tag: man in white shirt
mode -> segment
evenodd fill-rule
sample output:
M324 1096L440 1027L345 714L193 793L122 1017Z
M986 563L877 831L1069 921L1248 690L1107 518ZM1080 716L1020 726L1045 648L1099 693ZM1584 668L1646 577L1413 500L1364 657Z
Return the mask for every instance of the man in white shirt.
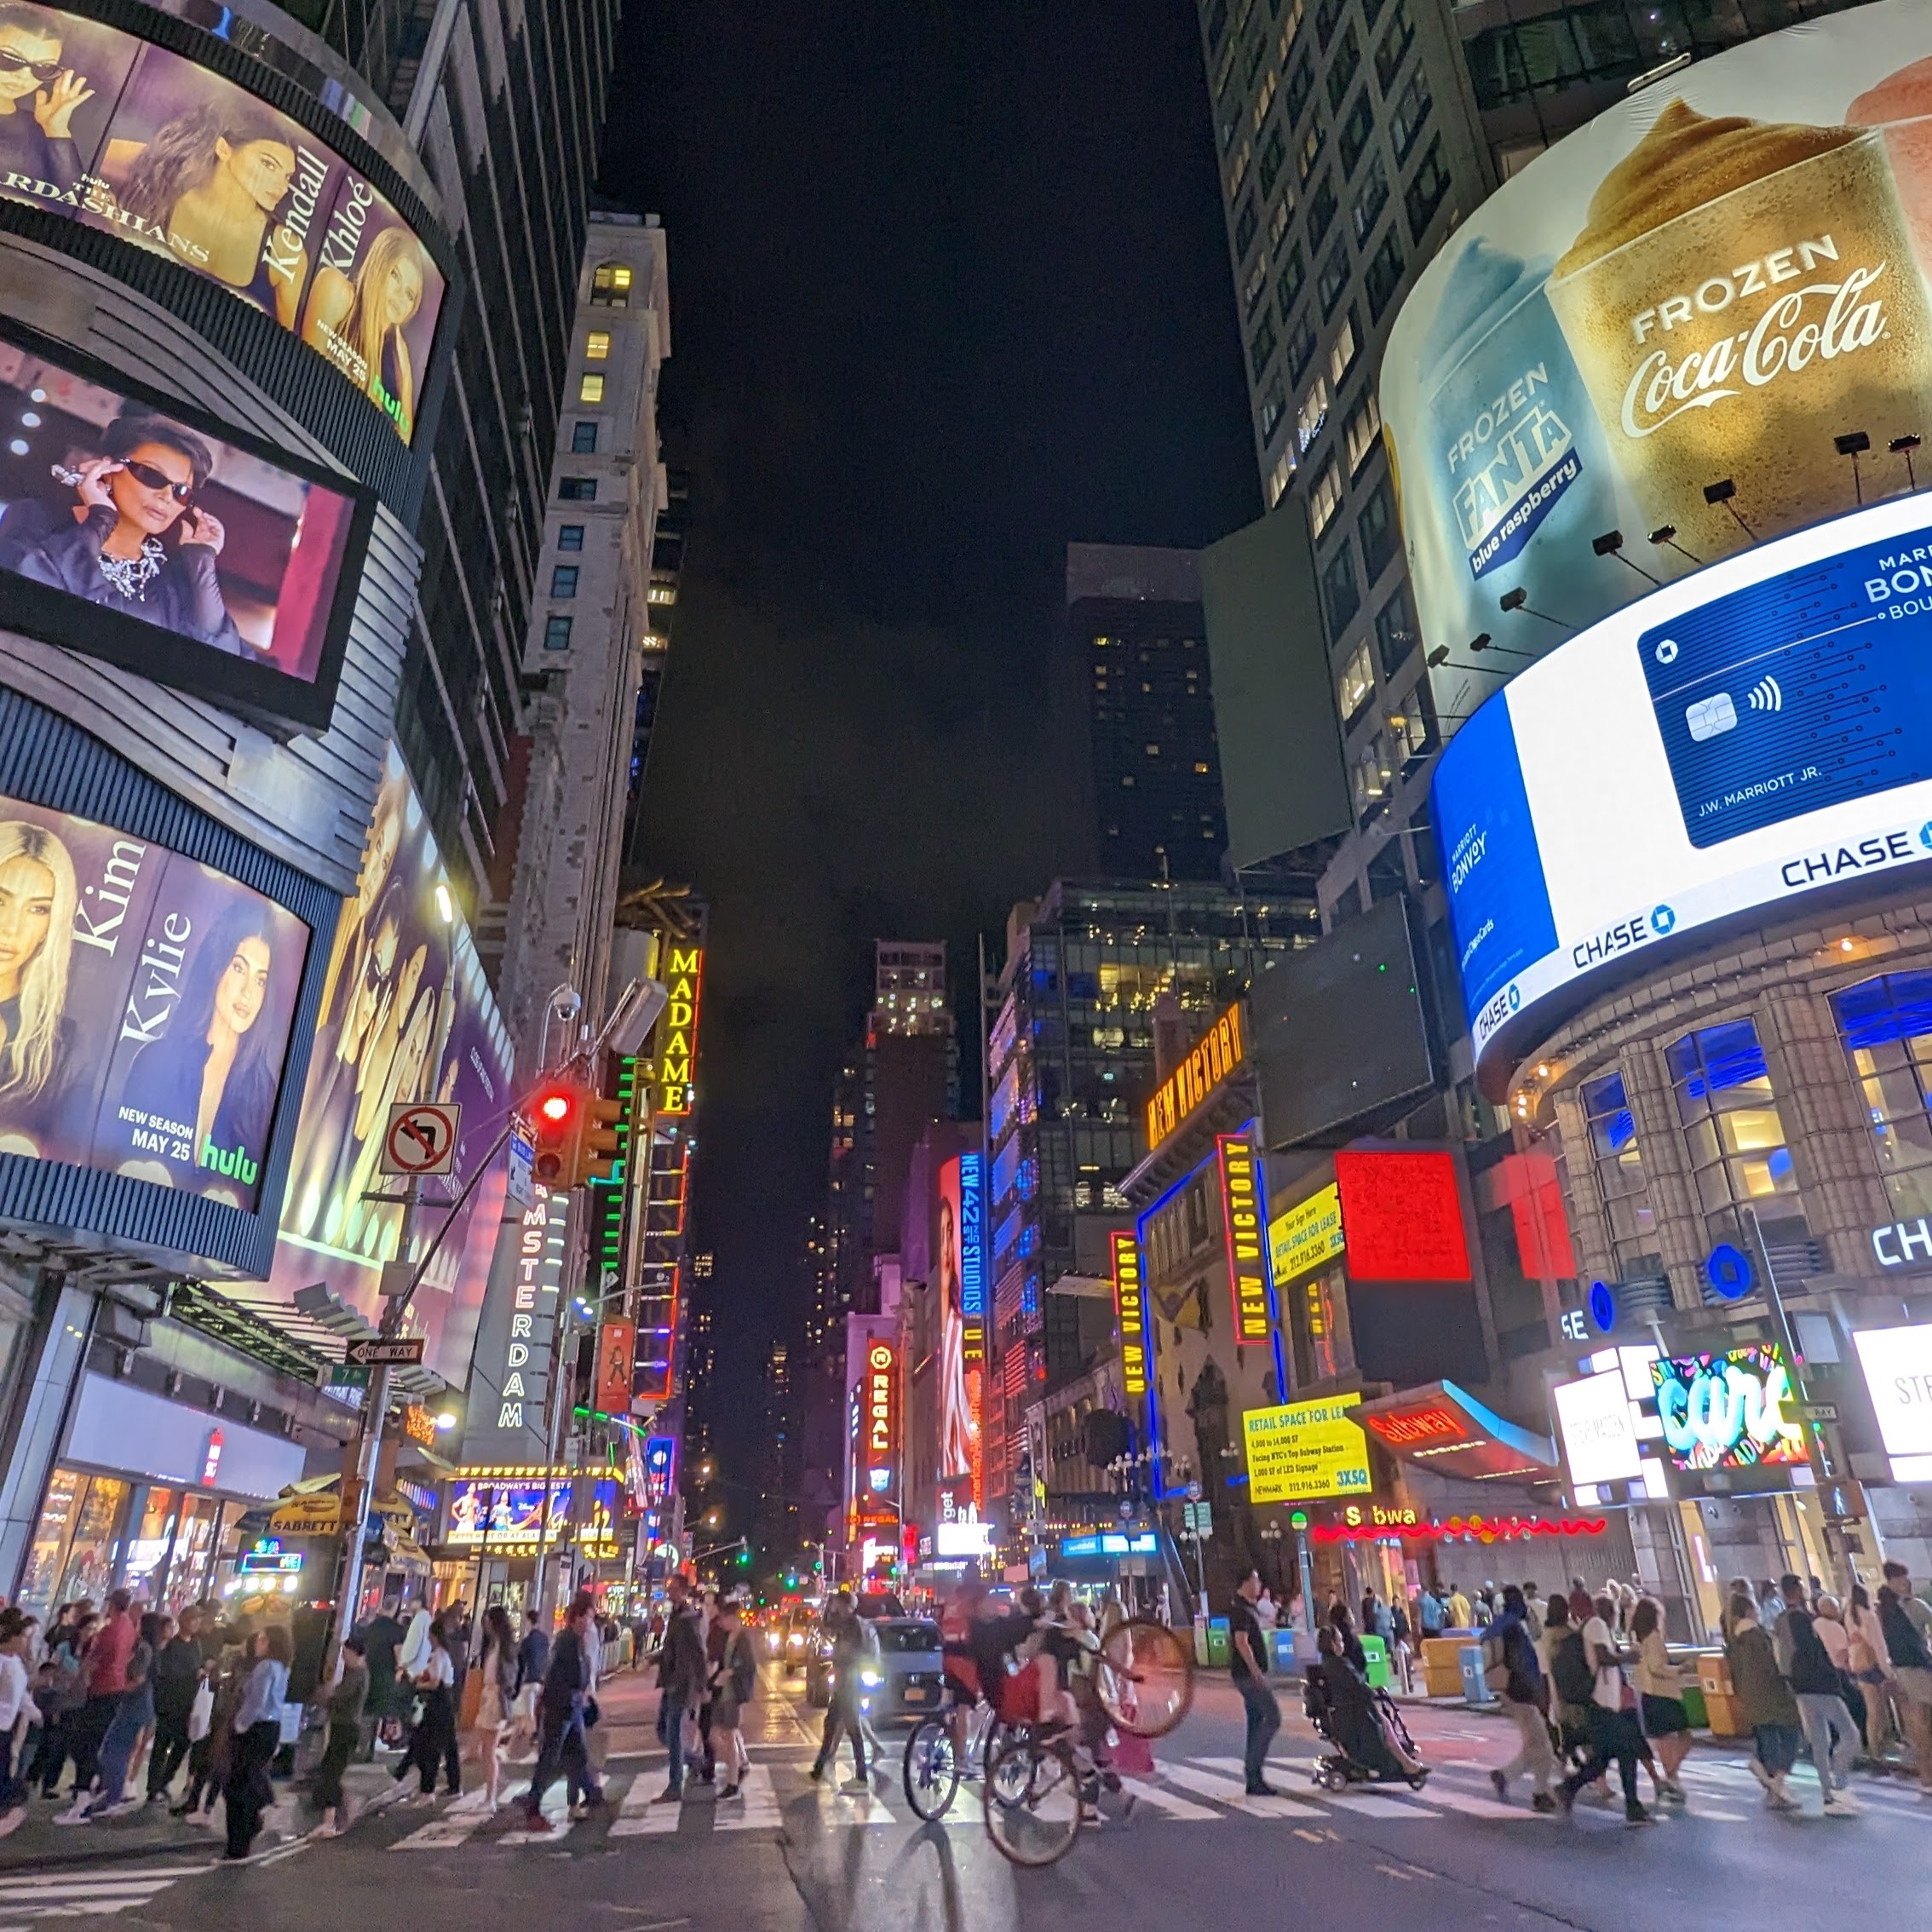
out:
M1581 1643L1581 1668L1590 1673L1590 1695L1586 1709L1590 1757L1560 1786L1560 1801L1566 1814L1573 1808L1577 1793L1616 1762L1624 1796L1626 1822L1633 1826L1651 1822L1651 1814L1638 1800L1636 1770L1642 1733L1624 1715L1624 1678L1613 1631L1600 1610L1585 1621L1579 1635L1550 1643L1552 1673L1560 1695L1578 1701L1583 1681L1573 1651L1558 1659L1562 1642Z

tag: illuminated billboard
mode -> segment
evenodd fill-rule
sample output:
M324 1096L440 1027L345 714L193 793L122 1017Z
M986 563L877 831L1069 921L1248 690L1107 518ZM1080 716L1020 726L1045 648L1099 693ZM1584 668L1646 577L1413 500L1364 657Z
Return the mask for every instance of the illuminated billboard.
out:
M242 88L179 54L60 8L9 0L0 32L0 195L159 253L298 336L382 410L405 442L411 440L446 284L426 249L393 204L325 141Z
M1269 1249L1274 1281L1279 1285L1346 1251L1338 1185L1333 1183L1274 1217L1269 1225Z
M1808 1458L1801 1423L1785 1412L1793 1394L1781 1347L1774 1343L1746 1344L1722 1353L1658 1359L1648 1365L1656 1391L1667 1459L1680 1472L1804 1465Z
M1273 1331L1273 1306L1257 1153L1245 1136L1223 1136L1216 1142L1221 1174L1228 1271L1237 1344L1245 1346L1268 1343Z
M1367 1494L1371 1484L1366 1433L1351 1412L1361 1404L1359 1393L1342 1396L1276 1406L1246 1412L1242 1415L1250 1502L1255 1504Z
M1124 1392L1130 1397L1145 1395L1149 1384L1145 1298L1141 1254L1137 1240L1132 1231L1117 1230L1111 1234L1111 1260L1117 1322L1120 1337Z
M1932 847L1932 504L1909 496L1853 512L1732 558L1607 618L1524 672L1478 711L1442 754L1432 792L1469 1024L1491 1095L1507 1080L1506 1055L1589 996L1588 983L1647 961L1665 940L1927 860Z
M883 1498L890 1493L898 1446L899 1419L895 1351L890 1343L875 1340L868 1347L863 1373L860 1407L860 1463L865 1474L865 1488L869 1495Z
M1641 1475L1642 1458L1633 1404L1621 1372L1592 1374L1555 1386L1551 1393L1568 1474L1573 1486L1636 1479Z
M0 1153L101 1170L254 1211L279 1097L311 932L296 916L224 873L108 826L11 798L0 798Z
M1576 130L1467 215L1404 302L1384 358L1379 394L1423 639L1450 655L1432 674L1440 712L1465 716L1509 668L1467 647L1490 631L1515 651L1540 653L1648 591L1646 576L1669 581L1854 502L1854 479L1836 439L1853 431L1869 438L1862 481L1866 496L1907 486L1905 457L1888 446L1932 422L1932 9L1886 0L1759 38L1656 82ZM1554 624L1504 614L1502 597L1519 594ZM1595 539L1620 531L1623 553Z
M242 446L199 417L120 387L101 369L45 347L11 324L0 336L0 411L9 438L0 448L0 623L45 641L86 653L244 713L321 729L329 725L372 512L367 499L262 446ZM0 41L0 90L7 74Z
M1237 1002L1217 1017L1163 1082L1145 1106L1146 1131L1150 1151L1165 1141L1210 1094L1245 1061L1245 1032L1240 1003Z
M393 745L377 799L356 892L342 906L327 973L270 1280L285 1297L320 1280L373 1324L382 1317L381 1273L386 1261L417 1258L498 1137L511 1104L511 1047L417 795ZM500 1155L492 1173L478 1181L437 1246L410 1307L411 1331L425 1337L427 1366L459 1387L465 1382L503 1210L506 1170ZM401 1205L386 1199L377 1159L391 1102L419 1100L456 1103L462 1115L452 1173L427 1184L411 1255L398 1254Z
M1361 1282L1468 1282L1472 1274L1453 1157L1445 1150L1374 1149L1337 1153L1335 1167L1351 1280Z
M985 1357L983 1287L980 1290L978 1314L969 1314L967 1291L969 1268L984 1281L979 1245L979 1155L947 1159L939 1170L937 1265L939 1271L939 1480L965 1482L975 1504L980 1499L980 1401ZM974 1243L969 1255L966 1241L969 1221Z
M664 947L664 981L670 998L657 1026L656 1077L652 1095L653 1111L661 1116L688 1115L694 1105L693 1072L703 967L703 949L693 944L670 940Z

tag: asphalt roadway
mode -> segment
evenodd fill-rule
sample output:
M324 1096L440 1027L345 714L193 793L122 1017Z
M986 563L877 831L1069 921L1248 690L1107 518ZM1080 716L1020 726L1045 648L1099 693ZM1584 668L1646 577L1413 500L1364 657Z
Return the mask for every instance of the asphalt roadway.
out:
M1318 1747L1291 1701L1270 1775L1285 1797L1250 1801L1240 1794L1240 1707L1225 1682L1205 1681L1188 1722L1158 1747L1158 1767L1128 1815L1084 1831L1067 1858L1044 1872L1014 1869L986 1839L973 1786L938 1826L913 1820L899 1785L898 1738L888 1738L885 1775L863 1797L811 1782L807 1775L820 1719L769 1672L747 1724L756 1767L744 1800L726 1805L698 1786L681 1806L657 1803L664 1768L647 1722L654 1693L633 1676L601 1693L611 1725L610 1816L570 1824L555 1791L559 1836L530 1838L509 1808L486 1818L473 1799L382 1806L334 1841L290 1836L245 1867L215 1864L206 1834L152 1854L10 1869L0 1876L0 1932L54 1916L203 1932L340 1932L344 1926L407 1928L407 1932L1171 1932L1199 1927L1559 1928L1620 1932L1923 1923L1932 1806L1904 1780L1859 1778L1860 1817L1824 1820L1808 1768L1793 1775L1800 1814L1769 1814L1738 1752L1705 1746L1686 1765L1688 1805L1642 1829L1585 1801L1570 1820L1532 1814L1522 1786L1498 1805L1486 1774L1511 1748L1509 1728L1478 1713L1412 1711L1412 1728L1435 1772L1424 1791L1323 1793L1307 1773Z

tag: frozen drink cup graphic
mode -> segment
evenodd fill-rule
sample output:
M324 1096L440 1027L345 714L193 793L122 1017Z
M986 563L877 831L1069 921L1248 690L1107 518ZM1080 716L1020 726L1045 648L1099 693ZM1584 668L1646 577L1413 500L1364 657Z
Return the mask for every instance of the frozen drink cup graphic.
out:
M1404 451L1405 464L1427 474L1423 498L1451 506L1451 515L1407 519L1411 566L1418 577L1424 628L1430 639L1456 650L1498 624L1499 594L1521 584L1532 604L1580 624L1627 601L1626 570L1593 552L1590 539L1616 525L1613 471L1591 401L1544 292L1548 263L1533 264L1481 237L1460 253L1449 276L1429 338L1445 346L1422 374L1421 450Z
M1680 543L1707 561L1748 541L1725 505L1706 503L1705 486L1729 477L1735 484L1734 508L1758 537L1784 532L1852 505L1836 435L1863 430L1877 447L1932 420L1932 314L1879 133L1704 116L1673 99L1636 149L1606 176L1591 201L1587 225L1552 272L1549 298L1590 389L1620 473L1650 523L1676 525Z

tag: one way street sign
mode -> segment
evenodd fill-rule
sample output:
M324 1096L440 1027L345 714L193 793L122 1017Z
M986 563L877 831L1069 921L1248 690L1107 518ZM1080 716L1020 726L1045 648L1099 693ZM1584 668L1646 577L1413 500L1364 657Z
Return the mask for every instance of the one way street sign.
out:
M418 1337L384 1338L354 1341L347 1344L344 1360L350 1365L370 1366L379 1365L417 1365L423 1361L424 1339Z

